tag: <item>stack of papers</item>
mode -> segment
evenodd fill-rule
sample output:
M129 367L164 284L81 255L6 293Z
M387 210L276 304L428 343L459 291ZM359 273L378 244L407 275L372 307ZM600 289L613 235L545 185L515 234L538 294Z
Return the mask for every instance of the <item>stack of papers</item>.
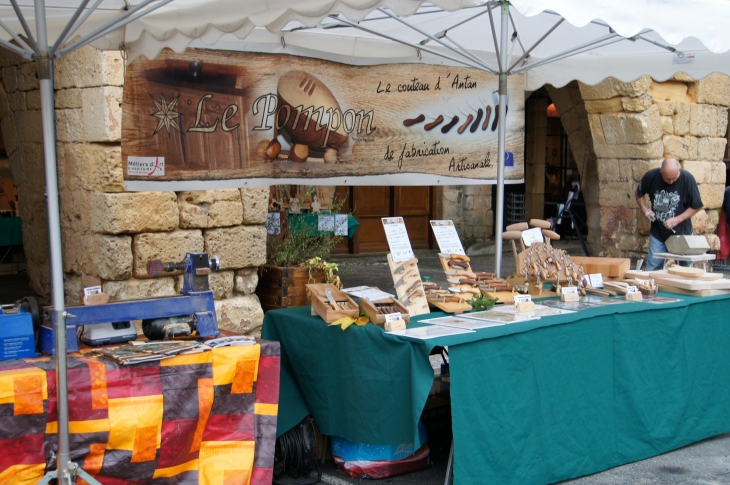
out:
M194 341L162 341L158 342L138 342L111 347L95 349L85 355L126 365L143 362L161 360L172 357L180 353L196 348L199 344Z

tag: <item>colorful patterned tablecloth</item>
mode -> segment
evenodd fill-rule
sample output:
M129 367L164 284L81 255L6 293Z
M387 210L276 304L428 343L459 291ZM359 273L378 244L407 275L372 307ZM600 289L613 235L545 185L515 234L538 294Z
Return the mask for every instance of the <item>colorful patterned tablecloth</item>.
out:
M219 348L209 352L179 356L161 361L124 366L75 354L69 356L69 408L71 459L105 485L135 484L220 485L268 484L272 482L279 389L280 348L278 342L262 341L257 345ZM37 483L48 469L54 469L57 449L57 412L54 359L45 358L0 362L0 482L4 485L29 485Z

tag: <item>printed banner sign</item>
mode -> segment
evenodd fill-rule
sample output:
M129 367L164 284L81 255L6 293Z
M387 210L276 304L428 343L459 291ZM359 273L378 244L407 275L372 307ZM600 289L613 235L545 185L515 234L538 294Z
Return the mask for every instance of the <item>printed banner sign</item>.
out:
M494 183L497 176L497 127L505 120L498 120L498 78L482 71L462 67L410 64L354 66L295 56L190 49L181 55L165 50L156 60L136 59L126 70L122 136L122 151L125 180L128 190L160 189L179 190L265 185L309 179L310 183L348 185L423 185L465 183ZM507 124L505 180L519 182L524 177L524 78L510 75Z

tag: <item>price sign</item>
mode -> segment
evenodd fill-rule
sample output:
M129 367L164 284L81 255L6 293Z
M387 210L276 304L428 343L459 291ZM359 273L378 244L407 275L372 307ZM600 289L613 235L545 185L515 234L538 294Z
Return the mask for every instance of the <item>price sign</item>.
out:
M396 313L386 314L385 317L385 322L389 322L401 319L403 315L399 312Z
M453 221L449 220L431 220L430 224L436 238L441 253L452 254L458 254L465 255L465 252L461 243Z
M640 293L640 291L636 286L632 285L627 287L627 294L630 293Z
M102 292L102 287L100 286L91 286L93 287L88 287L84 288L84 295L88 297L88 296L96 294L101 294Z
M598 273L599 274L591 274L586 276L587 280L588 278L588 283L595 288L600 289L604 288L602 274Z
M402 216L401 217L381 218L390 250L392 258L394 262L404 262L414 258L414 254L410 242Z
M530 247L532 244L545 242L544 240L541 228L533 228L528 230L522 231L522 238L524 243L526 247Z
M531 302L531 295L527 294L529 295L515 295L514 298L514 302L515 306L519 303Z
M562 293L565 294L578 294L578 288L574 286L570 286L566 287L563 287L562 289Z

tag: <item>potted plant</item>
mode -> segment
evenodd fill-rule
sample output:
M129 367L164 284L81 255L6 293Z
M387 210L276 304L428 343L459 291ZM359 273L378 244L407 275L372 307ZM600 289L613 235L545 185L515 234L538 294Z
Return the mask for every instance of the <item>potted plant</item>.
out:
M337 276L337 264L325 262L332 249L342 238L331 231L319 231L317 214L301 214L292 210L288 204L280 202L287 196L283 195L273 198L272 207L267 223L267 263L259 269L259 280L256 293L264 310L309 305L305 284L330 282L340 287L341 285ZM335 197L330 205L330 211L335 214L342 206L345 200ZM303 198L311 197L316 189L312 188L305 193Z

